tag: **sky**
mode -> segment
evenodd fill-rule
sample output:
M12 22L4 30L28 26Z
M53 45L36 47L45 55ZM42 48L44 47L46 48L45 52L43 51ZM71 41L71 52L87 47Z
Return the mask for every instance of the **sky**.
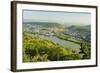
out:
M89 25L91 22L91 14L90 13L76 12L67 12L53 11L43 11L29 10L23 10L23 20L26 21L41 22L50 22L65 23L71 23L75 24L73 23L78 24Z

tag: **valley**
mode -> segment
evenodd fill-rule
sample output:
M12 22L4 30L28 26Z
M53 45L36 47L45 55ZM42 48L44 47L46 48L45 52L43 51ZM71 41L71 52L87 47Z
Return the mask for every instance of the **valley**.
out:
M23 41L24 45L23 44L24 48L24 55L25 57L23 58L24 62L32 62L37 61L35 62L42 61L50 61L67 60L75 60L86 59L90 59L91 53L90 54L91 48L91 32L90 25L83 25L85 26L78 25L74 25L66 26L66 24L64 24L53 22L24 22L23 25L23 33L24 43ZM55 54L54 52L55 49ZM41 54L42 52L42 56Z

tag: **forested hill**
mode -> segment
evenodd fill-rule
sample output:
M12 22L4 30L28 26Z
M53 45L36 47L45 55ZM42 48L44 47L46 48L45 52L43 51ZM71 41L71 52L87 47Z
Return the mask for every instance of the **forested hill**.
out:
M73 25L69 27L66 28L75 32L76 31L84 32L88 31L89 33L91 26L89 25L81 26L77 26Z
M60 23L50 22L24 22L25 25L30 24L30 26L34 26L35 25L45 27L52 27L50 28L54 27L59 28L63 28L63 25L59 24Z

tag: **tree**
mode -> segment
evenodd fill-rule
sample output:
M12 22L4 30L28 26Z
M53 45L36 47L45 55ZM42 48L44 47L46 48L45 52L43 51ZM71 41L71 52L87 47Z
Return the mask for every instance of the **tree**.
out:
M91 52L90 45L88 43L84 42L82 42L80 46L81 46L80 50L80 54L84 54L83 55L82 59L89 59L91 54Z

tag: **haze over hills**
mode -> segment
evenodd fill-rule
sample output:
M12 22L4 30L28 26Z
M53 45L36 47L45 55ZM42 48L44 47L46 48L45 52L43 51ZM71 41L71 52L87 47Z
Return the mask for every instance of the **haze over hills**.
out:
M89 24L79 23L69 22L71 23L67 22L56 22L58 21L54 22L51 22L39 20L28 19L24 19L23 22L26 23L57 23L63 25L64 27L68 27L74 25L82 26L91 25Z
M33 21L40 22L38 21L43 22L51 22L64 23L64 24L68 23L69 24L70 23L79 24L83 23L83 25L86 24L90 24L91 22L90 18L91 20L91 14L86 12L69 12L65 11L67 12L59 11L58 12L52 11L44 11L32 10L34 11L30 10L32 11L28 10L24 10L23 13L23 20L25 21L29 21L32 22Z
M65 26L58 23L55 23L55 22L24 22L24 25L27 25L28 24L29 26L38 26L38 27L41 27L44 28L45 26L46 28L63 28ZM29 25L30 24L30 25Z
M63 24L62 22L62 24L54 22L31 22L25 21L24 24L24 28L26 28L30 30L34 29L43 29L47 28L45 29L49 28L49 31L51 28L51 32L53 27L53 30L57 30L56 32L60 32L58 31L63 29L63 33L66 34L73 36L82 38L86 39L90 41L91 37L90 39L91 33L90 34L91 29L91 26L89 25L79 25L75 24L77 25L69 24ZM55 28L56 28L57 29L55 29ZM40 30L40 31L41 31L42 30Z

